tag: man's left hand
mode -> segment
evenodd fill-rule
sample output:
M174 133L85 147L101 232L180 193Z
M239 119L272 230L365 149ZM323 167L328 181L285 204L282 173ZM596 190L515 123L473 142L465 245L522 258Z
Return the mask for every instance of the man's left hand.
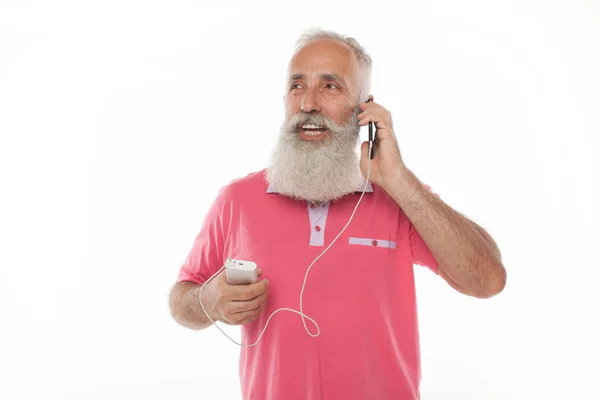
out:
M402 170L406 168L401 157L399 146L395 135L393 131L393 125L391 113L386 109L380 105L372 101L368 103L360 103L359 106L362 111L358 116L359 126L366 126L370 121L374 123L376 130L376 139L374 143L374 156L371 162L369 181L385 188L386 184L392 184L395 179ZM366 179L369 159L369 141L362 142L361 151L360 168L363 175Z

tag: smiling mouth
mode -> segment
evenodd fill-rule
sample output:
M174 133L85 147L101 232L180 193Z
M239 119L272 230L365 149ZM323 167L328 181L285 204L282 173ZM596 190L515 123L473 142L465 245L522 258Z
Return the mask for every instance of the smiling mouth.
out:
M323 137L327 131L325 127L313 124L304 124L299 127L300 137L305 140L317 140Z

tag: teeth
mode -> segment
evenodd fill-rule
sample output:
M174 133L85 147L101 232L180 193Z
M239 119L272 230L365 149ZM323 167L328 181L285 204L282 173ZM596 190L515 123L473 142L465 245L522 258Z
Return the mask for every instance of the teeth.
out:
M304 129L324 129L323 127L311 124L306 124L301 127Z
M307 135L312 136L316 136L321 134L323 132L321 131L316 131L312 132L306 131L304 133Z

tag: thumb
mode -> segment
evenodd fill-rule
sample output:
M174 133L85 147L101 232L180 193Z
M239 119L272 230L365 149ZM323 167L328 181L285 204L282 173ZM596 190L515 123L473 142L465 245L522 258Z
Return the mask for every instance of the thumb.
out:
M366 141L361 143L361 152L360 165L362 170L366 171L368 162L369 162L369 143L370 142Z
M364 141L361 145L361 158L366 159L368 159L369 153L368 155L369 149L369 143L368 141Z
M263 271L261 270L263 269L257 268L257 273L259 278L261 276Z

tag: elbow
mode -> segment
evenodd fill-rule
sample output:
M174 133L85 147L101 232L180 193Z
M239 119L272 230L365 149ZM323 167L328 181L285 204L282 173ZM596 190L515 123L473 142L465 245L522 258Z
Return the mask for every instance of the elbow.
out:
M492 269L493 272L490 275L490 279L487 280L487 284L482 286L482 290L478 293L477 297L485 299L493 297L501 293L504 289L506 285L507 279L507 274L503 264L499 262Z
M189 327L185 320L184 316L183 305L183 300L184 295L181 284L175 284L170 290L168 298L168 302L170 314L173 320L180 325L185 327Z
M174 285L171 289L168 296L168 302L170 314L173 320L179 325L192 330L198 331L206 328L212 324L210 323L201 321L197 321L189 316L189 311L186 311L186 297L191 295L194 286L186 282L183 283L179 282Z
M168 296L168 302L170 314L173 320L179 324L181 324L182 319L181 316L181 307L180 302L181 296L180 289L176 283L171 289Z

